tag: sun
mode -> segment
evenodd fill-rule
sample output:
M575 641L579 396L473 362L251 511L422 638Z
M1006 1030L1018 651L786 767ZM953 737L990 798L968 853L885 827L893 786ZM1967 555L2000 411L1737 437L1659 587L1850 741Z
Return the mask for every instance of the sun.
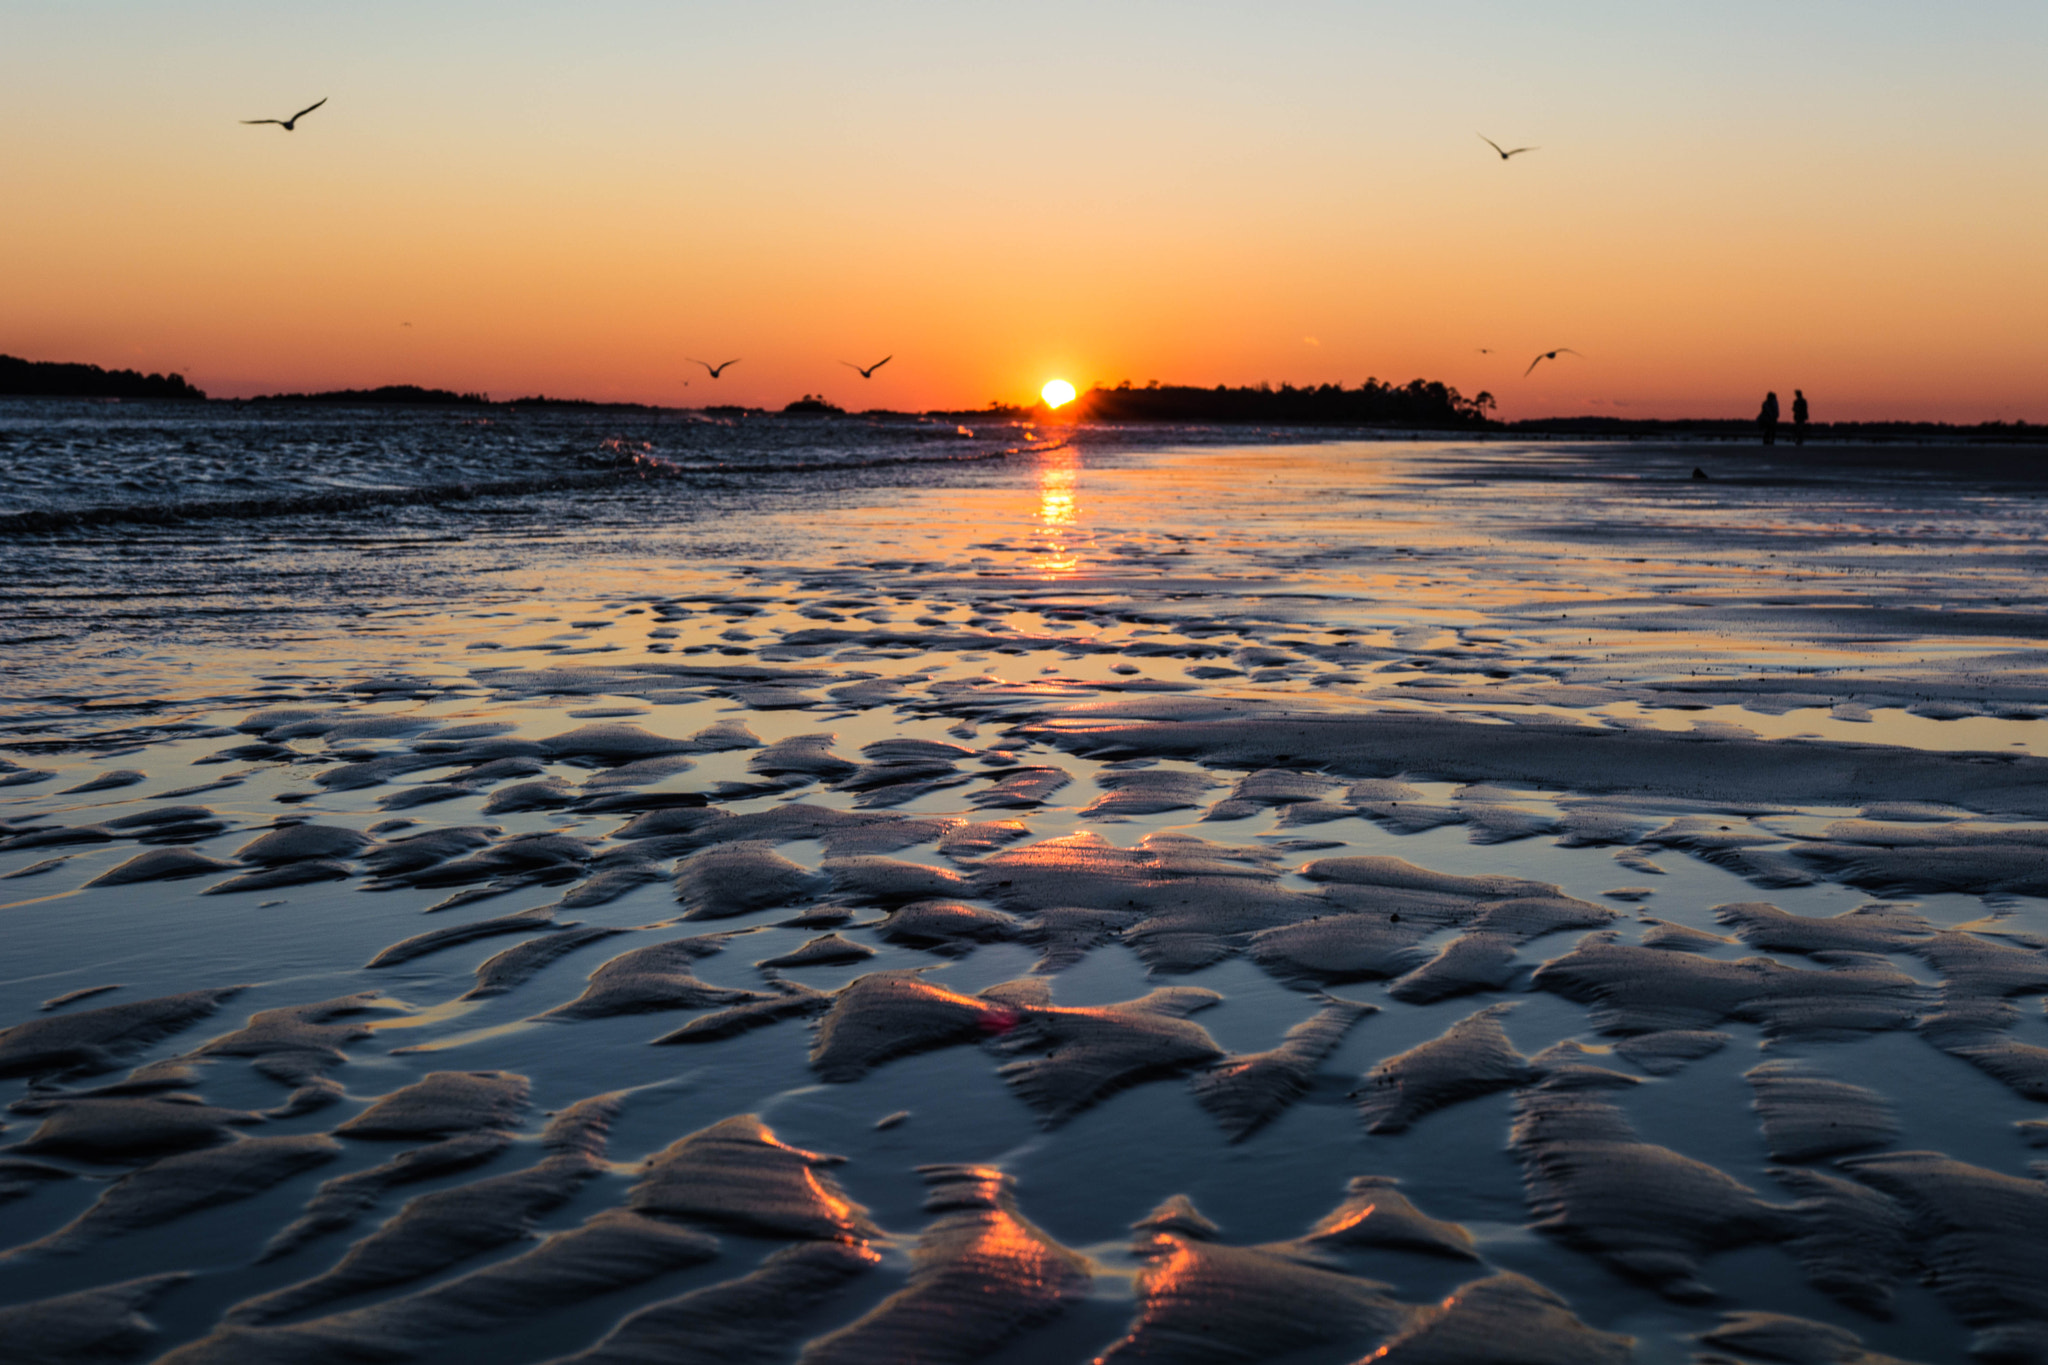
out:
M1047 382L1041 390L1041 396L1046 405L1050 408L1056 409L1074 400L1077 395L1076 390L1072 384L1062 379L1055 379Z

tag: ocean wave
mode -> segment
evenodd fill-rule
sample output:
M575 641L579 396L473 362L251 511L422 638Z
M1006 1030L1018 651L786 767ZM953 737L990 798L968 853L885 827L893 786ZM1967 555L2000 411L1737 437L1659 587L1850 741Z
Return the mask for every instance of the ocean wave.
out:
M853 455L830 459L681 461L651 453L646 443L602 442L598 454L582 457L591 467L503 479L468 479L413 485L302 489L234 498L169 500L155 498L0 513L0 538L38 535L121 524L165 525L214 520L256 520L346 513L367 509L452 503L488 498L519 498L653 480L685 480L813 473L825 475L916 465L940 465L997 461L1056 447L1046 445L938 453Z

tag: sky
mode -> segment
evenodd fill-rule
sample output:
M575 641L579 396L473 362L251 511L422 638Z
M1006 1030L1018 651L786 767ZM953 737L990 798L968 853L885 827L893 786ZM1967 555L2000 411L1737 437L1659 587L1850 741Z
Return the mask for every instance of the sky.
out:
M1805 389L1818 419L2048 419L2048 6L2037 0L1725 0L1721 3L1292 3L656 2L142 3L137 0L0 0L0 354L179 372L217 396L397 383L687 405L783 403L809 392L850 407L953 408L1029 400L1043 383L1298 384L1426 377L1494 395L1505 415L1749 416L1766 390ZM327 97L291 134L238 120L281 116ZM1538 149L1503 162L1478 137ZM1522 373L1533 355L1563 345L1580 352ZM714 382L690 360L741 360Z

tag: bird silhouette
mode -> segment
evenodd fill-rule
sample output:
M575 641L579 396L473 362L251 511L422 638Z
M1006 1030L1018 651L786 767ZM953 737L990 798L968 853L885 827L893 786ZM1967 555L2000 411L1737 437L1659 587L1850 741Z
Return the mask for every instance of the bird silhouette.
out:
M739 363L738 359L729 360L714 367L707 362L690 357L692 363L697 363L705 368L712 379L716 380L720 377L724 369L735 363Z
M870 366L862 367L851 362L839 362L857 370L863 379L870 379L874 371L893 360L893 355L886 357Z
M1477 135L1497 152L1502 160L1506 161L1515 155L1541 149L1538 147L1521 147L1513 149L1504 149L1498 144L1483 135Z
M276 124L288 132L294 131L297 121L326 103L328 98L324 97L320 101L297 112L288 119L265 119L240 121L246 125Z
M1493 354L1493 348L1476 348L1477 353L1482 354Z
M1582 355L1569 347L1561 347L1538 355L1525 372L1525 377L1532 373L1536 366L1544 360L1554 360L1562 354L1569 354L1577 356Z

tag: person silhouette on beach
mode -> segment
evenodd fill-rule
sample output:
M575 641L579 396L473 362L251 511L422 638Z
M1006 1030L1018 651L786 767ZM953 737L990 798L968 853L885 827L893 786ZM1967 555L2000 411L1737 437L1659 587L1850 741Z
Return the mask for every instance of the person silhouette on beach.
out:
M1770 446L1775 444L1776 431L1780 415L1780 405L1775 391L1769 391L1766 395L1757 418L1763 445Z
M1793 437L1795 446L1803 446L1809 417L1809 406L1802 390L1796 389L1792 407Z

